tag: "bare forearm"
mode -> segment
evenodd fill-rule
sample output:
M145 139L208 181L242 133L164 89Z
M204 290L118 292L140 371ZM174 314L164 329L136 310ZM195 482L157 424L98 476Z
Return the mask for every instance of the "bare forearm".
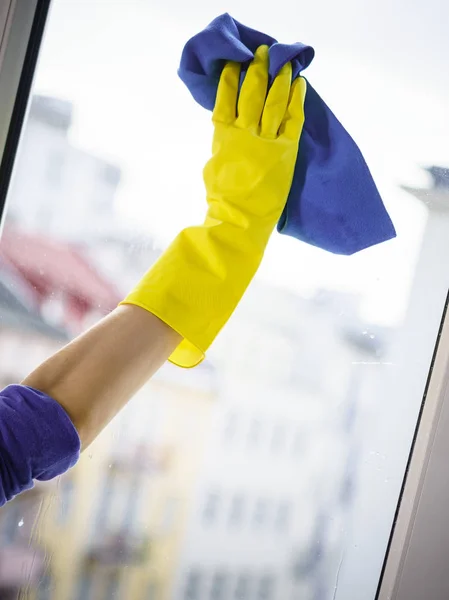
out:
M76 339L42 364L24 380L23 384L41 391L58 401L69 415L78 432L83 447L89 445L107 424L148 379L159 369L180 342L181 338L174 330L150 313L135 306L121 306L91 329Z

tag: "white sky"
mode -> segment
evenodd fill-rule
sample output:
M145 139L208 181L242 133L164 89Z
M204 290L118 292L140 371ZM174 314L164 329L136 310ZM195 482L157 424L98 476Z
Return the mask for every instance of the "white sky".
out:
M449 121L448 117L449 85L446 63L449 47L447 32L449 9L438 5L441 0L379 0L368 5L358 0L318 0L302 3L291 0L263 4L254 0L166 1L156 8L151 0L54 0L34 90L71 100L75 107L74 142L121 165L125 174L118 204L122 213L165 243L182 227L202 220L205 211L202 169L209 154L211 135L210 114L197 106L176 75L183 43L216 16L226 11L244 23L263 30L284 42L301 41L314 45L317 57L305 74L360 145L397 228L398 239L350 258L333 256L277 234L271 243L260 276L300 291L308 291L318 285L360 291L364 296L365 317L390 323L401 317L425 220L425 209L397 187L402 183L425 185L429 182L418 167L432 163L449 164Z

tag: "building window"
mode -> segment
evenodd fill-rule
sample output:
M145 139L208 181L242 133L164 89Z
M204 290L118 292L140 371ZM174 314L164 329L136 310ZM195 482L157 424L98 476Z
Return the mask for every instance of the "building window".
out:
M237 428L238 419L237 414L233 413L229 413L226 418L223 430L223 440L228 443L234 439L236 434Z
M47 181L50 187L59 187L61 184L64 165L65 159L64 155L60 152L54 152L49 154L47 158Z
M114 165L107 163L100 163L99 168L100 166L100 177L113 188L117 187L120 184L122 173L120 169Z
M206 497L205 503L204 505L202 518L204 523L210 524L216 520L218 516L220 498L217 492L210 492Z
M103 485L102 491L100 495L99 504L97 510L95 528L94 534L103 533L108 530L109 520L109 515L111 511L111 507L115 498L115 493L116 483L115 476L109 472L106 476Z
M242 523L244 515L244 506L245 502L244 497L240 494L238 494L233 497L231 504L229 516L229 525L234 527L239 525Z
M249 600L250 596L250 578L248 574L242 574L238 576L235 588L234 595L234 600Z
M279 452L284 444L286 435L285 426L281 424L274 425L271 441L271 452Z
M226 590L227 578L226 574L222 572L218 572L213 576L210 593L210 600L225 600L226 596Z
M272 600L274 597L274 589L275 581L273 576L269 575L265 575L260 578L257 595L257 600Z
M104 600L111 600L120 598L120 578L118 572L113 572L107 579L105 583L105 587Z
M201 582L202 578L201 573L197 570L191 570L187 576L184 594L184 600L198 600L200 597L201 587L202 583Z
M150 582L148 586L147 591L146 600L157 600L157 586L155 582Z
M60 479L59 492L60 490L59 499L59 508L58 521L60 525L66 524L69 518L71 511L73 503L74 491L74 483L72 479L67 477L63 477Z
M256 446L260 443L262 428L260 421L257 419L252 419L249 429L248 436L248 444L251 446Z
M39 582L36 591L36 600L51 600L52 592L51 588L52 582L50 574L46 573Z
M137 472L132 480L128 482L126 490L125 486L126 484L123 485L123 492L125 497L124 502L125 503L123 515L122 530L130 534L137 533L139 528L140 520L139 520L144 489L144 480Z
M278 506L275 519L275 526L278 531L285 531L289 527L291 519L291 507L290 503L286 502L282 502Z
M297 456L304 456L305 452L305 444L304 433L298 429L295 434L293 440L291 450L292 455L296 457Z
M91 571L84 571L81 575L80 579L78 581L78 593L76 597L79 600L91 600L92 595L93 581L93 577Z
M255 504L253 518L253 525L255 528L259 528L263 526L267 520L268 508L268 501L264 499L258 499Z
M169 497L165 501L162 514L161 525L161 533L165 535L170 534L173 530L179 505L179 498Z

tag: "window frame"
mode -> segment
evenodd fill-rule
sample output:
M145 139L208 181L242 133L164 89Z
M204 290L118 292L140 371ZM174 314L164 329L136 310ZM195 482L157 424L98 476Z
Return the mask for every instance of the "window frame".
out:
M449 470L444 468L449 454L449 317L448 312L449 296L448 292L434 351L420 413L410 454L376 595L374 600L421 600L425 597L435 600L445 600L449 595L449 573L447 569L447 561L438 559L449 555ZM422 587L425 581L425 596Z
M50 6L51 0L8 0L8 7L5 11L6 21L0 23L0 188L0 235L5 213L7 195L13 171L14 163L27 111L36 66Z
M449 519L447 508L449 504L449 477L441 467L449 454L449 395L449 322L446 305L419 417L416 426L414 439L407 466L375 599L380 600L422 600L422 591L416 583L425 579L427 584L426 597L441 600L449 596L449 569L434 557L449 555ZM33 79L50 6L52 0L5 0L8 4L2 15L0 23L0 235L15 158L27 111ZM430 531L443 531L444 535L431 537Z

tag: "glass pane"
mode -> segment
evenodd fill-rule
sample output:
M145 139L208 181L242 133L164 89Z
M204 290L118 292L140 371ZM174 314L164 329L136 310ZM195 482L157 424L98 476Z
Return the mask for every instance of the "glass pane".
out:
M9 198L9 210L0 249L0 384L17 382L47 356L113 308L182 227L202 221L205 209L202 169L210 151L212 128L209 114L195 104L175 73L185 41L223 11L286 42L301 40L315 46L317 55L307 77L361 146L398 231L398 239L350 257L337 257L276 233L253 285L202 365L188 373L166 365L83 455L77 467L60 480L37 486L0 511L0 596L66 600L111 598L165 600L178 599L373 600L449 284L445 261L449 248L448 93L444 80L448 8L435 0L423 3L386 0L369 4L354 1L264 4L253 0L198 2L131 0L54 0Z

